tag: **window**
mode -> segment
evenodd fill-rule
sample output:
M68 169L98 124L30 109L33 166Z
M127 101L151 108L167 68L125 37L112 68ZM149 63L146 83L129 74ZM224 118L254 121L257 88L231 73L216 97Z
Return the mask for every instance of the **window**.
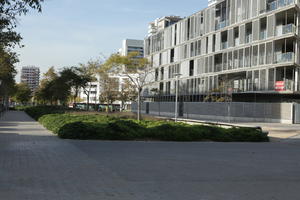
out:
M155 71L155 81L158 81L159 71L157 68Z
M164 80L164 68L161 68L161 80Z
M189 76L193 76L194 74L194 60L192 60L190 61L189 70Z
M162 65L162 53L160 53L159 56L159 66Z
M170 62L173 63L174 61L175 53L174 49L171 49L170 58Z

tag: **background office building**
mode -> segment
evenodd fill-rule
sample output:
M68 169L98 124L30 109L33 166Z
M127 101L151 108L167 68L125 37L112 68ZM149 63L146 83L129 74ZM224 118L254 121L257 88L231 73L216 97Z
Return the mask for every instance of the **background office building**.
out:
M39 86L40 73L40 69L38 67L30 66L25 66L27 67L22 67L21 72L21 83L26 83L32 91L35 91Z
M144 41L142 40L126 39L122 41L122 47L119 51L120 55L125 56L126 56L131 52L137 52L140 54L136 57L139 58L143 58L144 56Z
M174 101L176 80L175 74L180 74L179 92L180 96L185 101L203 101L209 95L230 95L233 101L250 101L273 102L300 101L300 84L299 80L300 62L299 19L300 19L299 0L210 0L207 8L183 19L172 17L161 18L158 23L150 23L149 35L145 40L145 56L152 62L153 74L152 78L148 80L152 85L144 89L144 96L156 101L158 94L152 91L159 91L160 101Z

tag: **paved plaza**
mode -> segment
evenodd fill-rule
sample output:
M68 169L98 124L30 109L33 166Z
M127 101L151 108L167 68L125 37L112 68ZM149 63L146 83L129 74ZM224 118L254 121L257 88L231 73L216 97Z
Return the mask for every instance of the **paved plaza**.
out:
M76 141L59 139L22 112L12 111L5 114L0 121L0 199L7 200L121 200L266 200L300 199L300 139L296 138L268 143L225 143L205 142L185 143L163 142Z

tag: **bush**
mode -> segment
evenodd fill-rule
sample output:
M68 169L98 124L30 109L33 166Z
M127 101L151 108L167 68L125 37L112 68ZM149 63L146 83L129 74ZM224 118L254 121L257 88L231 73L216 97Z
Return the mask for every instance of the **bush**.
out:
M93 114L89 115L65 113L66 109L59 107L35 107L33 108L27 108L25 111L35 118L48 129L63 139L80 139L84 140L88 139L111 140L150 140L173 141L207 141L230 142L262 142L269 141L267 134L256 128L236 128L226 129L214 126L190 125L183 123L177 123L169 121L143 120L139 122L133 119Z
M59 113L61 114L66 112L66 111L70 109L62 106L37 106L33 107L25 107L20 110L23 110L30 116L36 120L39 120L39 118L45 115L50 114L54 114Z

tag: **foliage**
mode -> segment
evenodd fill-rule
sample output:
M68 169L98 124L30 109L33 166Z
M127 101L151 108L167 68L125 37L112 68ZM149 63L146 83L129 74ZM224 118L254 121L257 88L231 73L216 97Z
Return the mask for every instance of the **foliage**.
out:
M149 61L145 58L138 58L136 57L140 54L137 52L132 52L128 54L130 55L124 56L117 54L115 54L111 55L109 59L105 62L103 66L108 69L117 74L120 74L125 76L129 79L131 83L137 91L138 111L138 120L140 120L141 110L141 94L144 87L148 84L147 80L152 73L152 72L149 66Z
M101 93L99 98L101 103L105 103L108 105L107 110L108 111L110 110L108 109L113 103L115 101L118 99L119 89L119 80L118 78L110 77L108 73L106 73L102 72L104 73L99 73L100 77L100 81Z
M230 142L261 142L268 141L267 133L263 133L260 129L250 128L236 128L226 129L214 126L192 125L181 123L177 123L169 121L161 121L146 120L138 121L133 119L93 114L89 115L85 115L73 113L66 113L67 110L60 107L35 107L31 108L27 108L26 112L36 119L48 129L52 131L60 137L66 139L84 139L119 140L150 140L173 141L207 141ZM55 114L47 114L49 113L57 113Z
M61 106L37 106L33 107L27 106L23 106L25 107L18 107L15 109L25 111L26 113L36 120L39 120L39 118L45 115L51 114L55 114L59 113L62 114L68 111L69 109L69 108Z
M3 47L13 47L14 45L19 43L22 38L21 37L14 29L16 28L17 24L17 17L21 15L25 15L29 10L30 9L38 10L40 13L41 9L41 4L44 0L1 0L0 3L0 46Z
M16 84L16 90L14 95L13 98L16 102L24 104L28 103L30 100L32 95L32 91L31 90L28 86L28 85L24 83L19 83L21 84Z
M73 87L77 88L77 94L72 98L76 99L77 97L78 91L82 83L82 79L80 75L78 73L77 68L73 67L68 68L64 68L58 73L57 74L52 66L44 75L44 77L41 82L40 86L35 95L35 99L40 103L45 104L56 104L66 105L69 100L69 98L71 95L71 90Z
M4 48L3 47L2 49L0 45L0 77L1 82L0 87L0 96L4 96L2 97L8 96L13 94L15 90L15 82L14 77L15 79L16 71L14 65L18 62L17 55Z

